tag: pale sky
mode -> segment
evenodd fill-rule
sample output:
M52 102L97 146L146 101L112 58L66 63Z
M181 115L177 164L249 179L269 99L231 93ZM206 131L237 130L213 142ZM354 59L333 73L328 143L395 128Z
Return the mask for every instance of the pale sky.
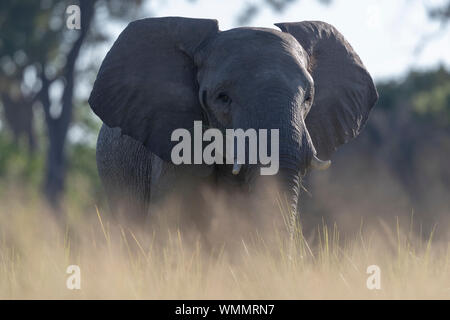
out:
M348 40L360 56L366 66L375 79L401 76L404 72L412 67L423 68L434 66L441 62L450 67L450 27L448 26L439 33L439 24L428 20L426 9L446 0L333 0L331 5L327 6L316 0L298 0L279 15L268 8L261 11L251 23L252 26L277 28L272 25L277 22L285 22L309 20L320 20L333 24ZM236 18L242 11L246 3L261 2L263 0L197 0L193 2L185 0L157 0L149 2L148 8L158 16L179 16L218 19L221 30L235 27ZM425 48L419 53L415 54L417 46L429 35L435 35Z

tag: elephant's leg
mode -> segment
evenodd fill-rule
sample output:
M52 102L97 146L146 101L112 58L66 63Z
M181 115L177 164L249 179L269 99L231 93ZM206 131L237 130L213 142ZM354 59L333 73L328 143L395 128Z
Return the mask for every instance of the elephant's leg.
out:
M212 167L199 167L195 168L183 166L178 166L165 162L154 154L152 158L151 197L152 208L156 211L161 211L166 218L173 223L172 227L180 228L186 230L192 230L194 227L201 235L207 230L210 220L210 210L209 206L212 199L207 199L207 193L211 194L215 178Z
M152 155L142 144L131 138L122 134L119 128L112 129L103 124L100 131L97 143L97 161L98 171L107 196L110 208L115 217L135 218L140 219L145 218L149 206L151 186L152 159Z

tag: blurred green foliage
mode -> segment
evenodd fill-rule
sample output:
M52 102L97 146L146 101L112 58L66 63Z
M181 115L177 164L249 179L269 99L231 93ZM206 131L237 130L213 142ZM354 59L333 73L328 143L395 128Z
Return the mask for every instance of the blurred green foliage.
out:
M425 71L411 71L404 79L384 82L378 84L378 89L380 93L380 98L377 107L386 110L398 109L405 105L407 108L411 108L411 112L416 116L421 118L421 121L445 128L450 126L450 73L441 65L437 70Z
M448 126L450 123L450 80L447 81L435 87L430 90L423 91L418 93L414 95L413 100L414 111L421 116L432 117L437 124L444 126Z
M12 138L4 138L1 149L5 149L2 164L4 175L17 176L17 182L33 188L39 183L45 196L54 209L58 210L61 198L72 177L65 175L70 174L77 177L88 177L87 185L95 185L94 167L87 171L87 162L79 167L76 160L93 154L95 137L99 122L94 121L87 106L86 93L80 94L79 89L85 89L90 87L100 62L92 59L87 63L78 63L85 53L107 43L110 35L108 28L102 28L106 18L109 22L125 24L140 17L143 1L139 0L128 1L112 0L21 0L2 0L0 4L0 103L1 119L4 127L1 134L7 129ZM66 27L67 9L69 5L78 5L81 12L81 25L79 30L72 30ZM28 152L21 142L25 136L28 140ZM16 148L10 146L9 140L21 145ZM41 172L36 178L29 170ZM73 138L70 142L67 137L72 133ZM16 159L22 157L28 160ZM79 83L86 83L84 87Z
M450 73L442 65L435 70L419 71L412 71L403 78L395 80L384 81L377 83L377 88L380 93L380 97L376 108L390 109L398 107L399 102L403 100L414 100L420 93L430 93L437 88L447 85L450 81Z
M41 154L31 155L26 147L20 144L19 145L11 140L9 136L2 129L0 136L0 186L7 184L13 179L16 180L20 180L34 185L38 183L42 178L43 157Z
M70 138L67 145L68 164L67 181L67 186L64 199L77 207L87 207L100 204L104 201L100 182L97 172L95 157L95 142L100 125L100 121L94 117L88 105L85 104L76 108L75 119L69 132ZM39 149L32 152L24 139L16 142L6 127L0 128L0 192L12 187L19 188L26 195L39 197L44 181L46 149L47 140L44 126L40 125L37 131Z

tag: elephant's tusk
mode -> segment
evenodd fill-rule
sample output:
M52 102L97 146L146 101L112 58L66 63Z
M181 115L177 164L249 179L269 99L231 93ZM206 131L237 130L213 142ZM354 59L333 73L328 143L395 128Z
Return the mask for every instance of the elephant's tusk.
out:
M233 166L232 173L234 175L238 175L241 169L242 165L243 164L238 164L236 160Z
M311 161L311 167L314 169L321 170L325 170L329 168L331 164L331 161L329 160L325 161L321 160L315 155L313 155L313 157Z

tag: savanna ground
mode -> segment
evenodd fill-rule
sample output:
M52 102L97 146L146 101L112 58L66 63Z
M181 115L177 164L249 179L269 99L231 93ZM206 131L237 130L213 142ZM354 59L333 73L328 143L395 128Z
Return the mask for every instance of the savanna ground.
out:
M66 206L67 220L56 219L37 197L19 197L20 191L12 189L0 196L0 299L7 299L193 299L385 299L450 298L450 254L449 241L434 240L433 233L418 235L413 215L406 219L393 218L367 226L362 219L359 229L342 237L338 225L327 226L325 222L317 226L315 240L308 240L298 231L293 247L282 227L266 225L264 233L270 233L270 238L247 226L241 237L231 236L232 241L217 238L213 247L205 249L201 240L191 236L186 237L174 227L168 229L162 223L150 232L145 228L111 220L103 209L91 208L83 209L71 204ZM67 279L66 268L70 265L79 265L81 272L81 290L69 290L66 286ZM381 271L381 290L369 290L365 284L369 276L366 272L369 265L378 265ZM284 217L281 211L273 216L280 221Z

